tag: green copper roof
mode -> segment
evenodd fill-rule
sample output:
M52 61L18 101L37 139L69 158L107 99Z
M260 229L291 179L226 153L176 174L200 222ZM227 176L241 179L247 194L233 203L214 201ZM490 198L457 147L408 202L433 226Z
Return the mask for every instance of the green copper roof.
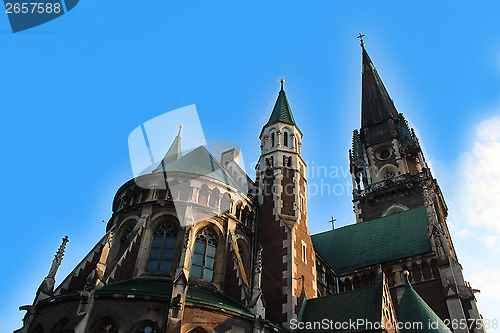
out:
M278 122L282 122L295 125L295 121L291 112L289 104L287 100L285 92L282 87L272 113L270 118L267 124L269 125Z
M416 208L373 220L343 227L311 236L315 250L338 273L344 273L357 269L395 260L406 258L431 252L432 248L427 233L428 219L425 206Z
M180 135L182 127L180 127L178 135L175 138L171 146L168 150L163 160L163 164L167 164L176 160L182 157L181 142L181 137Z
M98 294L118 294L150 296L169 298L171 298L172 286L171 282L159 280L135 280L128 280L106 285L97 291ZM189 286L186 297L188 301L195 303L213 306L242 314L251 315L248 309L243 305L219 292L206 290L195 286Z
M416 292L411 285L406 276L406 286L398 308L396 313L398 321L402 323L421 323L422 327L414 327L414 329L401 329L399 333L408 333L412 332L431 333L441 332L446 333L451 333L444 323L439 317L426 303Z
M220 164L215 157L214 158L204 146L200 146L182 157L167 164L162 167L155 170L157 172L185 172L209 177L223 182L234 187L238 188L237 184Z
M182 128L181 124L178 134L175 138L160 164L152 171L154 172L161 171L165 171L165 165L166 165L182 157L181 136L180 136Z
M192 286L188 288L186 297L190 301L201 304L210 305L229 310L242 314L252 315L246 307L240 303L221 293L213 291L210 291L197 287Z
M152 296L170 298L172 289L172 283L166 281L140 280L128 280L115 283L107 284L97 291L98 294L120 294L135 295Z
M377 319L375 317L375 286L372 286L319 298L307 300L301 311L302 312L298 320L305 325L304 329L295 331L300 332L348 332L361 331L364 329L351 330L353 329L343 329L340 326L335 329L335 323L347 323L361 319L374 323ZM322 322L325 319L334 323L333 327L328 327L328 329L316 328L312 327L308 328L306 323Z

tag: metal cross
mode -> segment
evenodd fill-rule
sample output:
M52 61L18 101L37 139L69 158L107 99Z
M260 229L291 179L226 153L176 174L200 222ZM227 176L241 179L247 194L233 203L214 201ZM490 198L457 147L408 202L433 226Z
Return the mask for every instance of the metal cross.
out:
M327 222L333 223L332 224L332 230L336 229L334 227L334 222L338 219L334 219L332 215L331 218L331 220Z
M361 45L361 47L364 47L365 43L364 45L363 37L367 36L365 35L367 34L363 34L359 33L359 36L356 37L356 39L360 39Z

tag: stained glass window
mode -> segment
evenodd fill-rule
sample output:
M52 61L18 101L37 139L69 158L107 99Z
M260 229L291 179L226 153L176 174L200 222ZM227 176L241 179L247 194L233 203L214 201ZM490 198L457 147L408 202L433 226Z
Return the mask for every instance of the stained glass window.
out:
M191 276L211 282L212 281L215 264L216 253L218 242L215 232L210 228L205 228L198 231L195 242L192 260L191 272Z
M149 272L155 272L170 273L176 244L177 229L172 221L162 222L155 230L148 263L147 270Z

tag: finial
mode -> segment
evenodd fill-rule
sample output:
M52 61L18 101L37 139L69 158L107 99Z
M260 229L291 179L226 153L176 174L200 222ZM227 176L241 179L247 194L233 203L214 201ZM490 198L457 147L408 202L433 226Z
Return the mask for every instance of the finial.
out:
M202 146L205 145L205 139L207 138L203 137L202 140Z
M64 256L66 245L69 241L69 240L68 236L64 236L66 237L62 238L62 243L59 248L54 257L49 273L47 277L50 278L54 278L58 268L60 265Z
M281 91L284 91L284 84L285 80L283 79L280 80L281 84Z
M366 34L363 34L359 33L359 36L356 37L356 39L360 39L361 47L364 48L364 44L365 46L363 39L364 36L365 38Z
M409 285L410 285L409 279L409 275L410 275L408 270L404 270L403 273L404 277L405 275L406 284Z
M179 127L178 137L179 136L180 136L182 128L183 128L183 127L182 123Z

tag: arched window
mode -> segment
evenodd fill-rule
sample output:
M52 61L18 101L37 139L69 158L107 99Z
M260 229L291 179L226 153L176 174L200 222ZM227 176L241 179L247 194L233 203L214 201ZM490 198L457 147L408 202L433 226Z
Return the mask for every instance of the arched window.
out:
M271 147L274 147L275 145L275 134L273 133L271 133Z
M215 264L216 253L218 242L215 231L208 227L199 230L196 237L192 260L191 275L194 277L210 282L212 281Z
M198 203L202 205L207 205L208 201L209 193L209 189L207 185L203 184L200 189L199 192L198 199Z
M167 221L161 223L155 230L148 263L147 272L153 272L170 273L172 266L172 262L175 250L177 230L173 222L171 221Z
M214 188L214 189L210 195L209 204L210 207L217 208L219 202L220 192L218 189L219 188Z
M284 132L283 139L283 143L285 147L288 147L288 132Z
M226 193L222 196L220 208L221 212L224 212L229 211L230 213L231 207L231 199L228 193Z

